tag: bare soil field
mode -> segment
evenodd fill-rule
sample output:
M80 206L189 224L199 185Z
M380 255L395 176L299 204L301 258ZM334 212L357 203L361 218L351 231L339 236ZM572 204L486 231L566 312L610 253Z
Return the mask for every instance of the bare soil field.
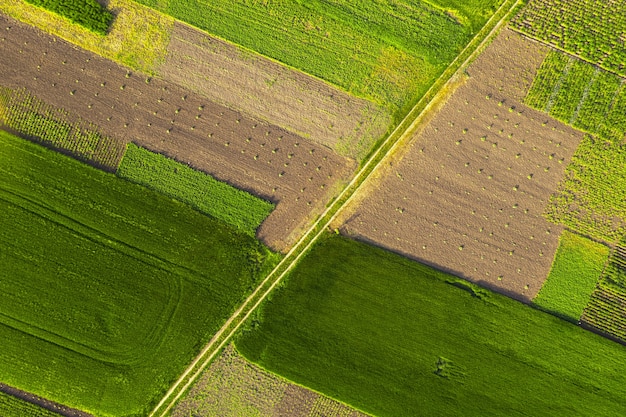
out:
M375 141L387 131L391 118L383 109L365 100L354 97L322 81L284 66L254 53L246 51L180 22L176 22L172 31L165 62L158 70L160 76L205 96L213 101L243 112L261 120L265 120L331 149L344 156L359 160L365 156Z
M201 417L211 417L215 416L226 417L253 416L266 417L366 417L367 415L329 398L315 392L291 383L268 372L247 361L237 353L233 346L229 345L219 358L214 361L204 372L183 400L177 404L170 415L174 417L192 416Z
M349 211L342 229L345 233L403 254L527 302L535 296L549 272L562 227L549 223L542 215L546 206L583 134L520 103L546 53L546 48L506 29L468 69L469 79L455 91L443 107L412 140L405 153L389 166L385 175L369 188L369 193L356 208Z
M276 126L243 115L169 82L134 73L114 63L0 14L0 39L3 55L0 65L0 84L9 88L25 87L29 92L47 104L61 108L98 127L101 133L126 143L131 141L208 173L218 179L277 203L276 208L258 230L257 236L275 250L284 250L297 239L299 231L325 207L337 183L345 179L356 164L326 148Z

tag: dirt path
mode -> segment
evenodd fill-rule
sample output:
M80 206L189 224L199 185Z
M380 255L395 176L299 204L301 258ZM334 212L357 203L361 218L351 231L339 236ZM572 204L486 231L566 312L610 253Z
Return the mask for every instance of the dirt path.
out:
M277 126L254 119L211 101L176 84L134 73L110 61L0 14L0 43L4 57L0 62L0 85L11 88L24 88L41 100L97 126L102 133L124 143L131 141L151 150L168 156L210 174L214 177L276 203L276 208L257 231L259 239L275 250L286 251L311 222L324 208L341 183L345 181L356 166L355 162L340 156L325 147L288 132Z

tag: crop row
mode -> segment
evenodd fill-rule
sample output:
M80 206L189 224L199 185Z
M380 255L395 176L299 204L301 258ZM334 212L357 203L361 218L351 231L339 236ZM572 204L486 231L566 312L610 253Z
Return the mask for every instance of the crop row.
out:
M41 7L65 17L74 23L78 24L94 32L105 36L113 19L113 14L109 11L96 0L25 0L34 5Z
M548 112L554 117L573 126L613 141L621 141L626 133L626 90L623 79L585 62L574 58L569 58L558 52L551 52L544 61L526 98L526 103L532 107Z
M130 143L117 172L118 176L152 189L183 202L206 214L224 221L254 237L256 230L274 208L273 204L223 182L218 181L205 173L193 169L188 166L159 154L149 151Z
M626 342L626 301L626 236L612 253L596 288L584 312L581 320L586 324L590 326L625 342Z
M0 409L3 417L59 417L59 414L52 412L33 404L0 391Z
M514 28L532 37L549 43L561 49L579 56L588 61L595 63L612 72L622 75L626 75L626 47L623 36L623 29L626 25L626 10L622 1L610 0L532 0L512 22Z
M22 135L41 143L69 153L76 158L110 171L115 170L124 154L125 146L118 141L100 134L93 125L80 121L70 122L68 113L43 102L22 89L12 91L4 89L4 110L0 115L0 122Z

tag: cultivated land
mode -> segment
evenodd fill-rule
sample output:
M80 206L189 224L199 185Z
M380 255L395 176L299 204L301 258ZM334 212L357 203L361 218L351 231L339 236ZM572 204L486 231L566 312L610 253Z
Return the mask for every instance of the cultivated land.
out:
M521 300L529 301L536 295L549 272L562 228L548 222L542 215L550 196L556 188L565 168L582 137L580 133L522 104L521 101L548 49L526 39L514 32L505 29L489 47L468 69L469 78L454 93L430 123L417 134L401 159L389 165L386 177L382 178L358 207L352 210L343 227L345 233L390 249L479 283L495 288Z
M276 203L276 208L259 229L257 237L273 248L281 250L297 239L299 232L324 206L336 189L335 185L347 177L356 164L321 146L269 124L249 118L168 82L133 73L93 54L74 48L67 43L2 15L0 22L2 33L0 40L6 46L0 68L3 86L11 88L27 87L29 92L50 105L60 108L98 126L102 133L125 143L132 141L152 151L161 153L211 175L217 179Z
M165 62L158 70L159 76L199 93L213 101L239 110L256 118L267 121L334 150L341 155L360 160L369 152L375 142L387 131L391 118L382 108L366 100L353 97L324 82L213 37L187 25L177 22L173 28Z
M267 369L378 416L528 416L612 416L626 414L626 377L623 371L626 355L624 347L553 316L384 250L338 236L332 236L318 244L290 275L287 283L263 307L256 329L242 334L235 344L243 355Z
M366 417L366 415L334 400L292 383L266 371L247 361L233 347L229 346L206 370L185 398L170 413L170 417L207 416L234 417L320 417L324 416L335 417Z
M0 137L0 224L11 226L0 229L0 291L4 295L0 310L0 338L3 342L0 358L0 380L7 384L75 408L101 416L142 414L158 399L191 359L275 262L277 258L254 239L175 201L27 141L2 133Z

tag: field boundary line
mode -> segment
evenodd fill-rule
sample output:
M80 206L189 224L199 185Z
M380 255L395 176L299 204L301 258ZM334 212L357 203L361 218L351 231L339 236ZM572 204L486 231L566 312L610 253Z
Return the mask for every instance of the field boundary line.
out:
M306 253L353 198L361 187L405 139L411 136L414 130L437 100L440 94L466 66L501 27L522 0L506 0L483 26L466 46L448 66L379 147L371 155L366 162L339 194L276 266L238 308L210 340L149 414L149 417L159 416L164 417L204 370L214 357L226 344L241 326ZM190 375L201 361L201 365L190 377ZM462 64L458 62L469 52ZM169 401L168 405L160 412L161 408ZM254 301L260 292L263 292L258 299ZM492 21L501 14L497 22ZM268 289L262 289L269 283ZM240 317L245 309L247 313ZM178 390L177 394L171 397Z

